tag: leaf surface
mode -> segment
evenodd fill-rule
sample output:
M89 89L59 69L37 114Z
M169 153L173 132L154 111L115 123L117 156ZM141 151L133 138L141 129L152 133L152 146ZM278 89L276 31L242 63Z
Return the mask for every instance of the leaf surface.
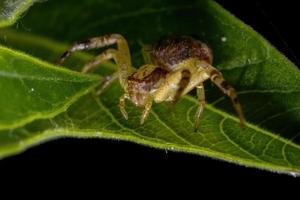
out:
M0 129L14 128L23 125L36 119L46 118L50 118L67 109L68 106L77 99L91 90L100 80L98 77L85 75L62 68L54 67L45 62L38 60L26 55L0 46L0 89L1 93L0 104Z
M16 22L19 17L32 5L38 0L0 0L0 27L3 27L8 26Z
M124 35L128 40L131 48L134 65L138 66L143 63L139 43L153 43L163 35L174 34L196 35L208 43L214 51L214 65L221 70L225 77L237 90L248 122L245 129L241 130L230 101L226 98L210 83L205 83L207 103L198 133L193 133L193 118L197 103L194 97L188 96L181 99L170 113L168 103L155 104L149 118L143 126L139 125L140 110L128 102L129 121L124 120L118 109L117 103L122 91L118 82L113 83L98 99L91 94L81 98L66 111L51 119L38 120L18 129L4 130L0 133L0 151L2 156L17 153L41 141L64 136L81 137L117 138L161 148L187 152L191 152L245 165L289 173L300 173L300 148L299 143L300 123L300 73L296 66L288 60L252 29L241 22L213 1L207 0L198 0L186 2L177 0L173 1L105 1L87 0L78 5L69 0L63 1L53 0L43 4L36 4L21 22L26 29L10 29L2 30L1 34L6 38L1 40L3 44L24 51L52 63L65 49L66 45L85 38L115 32ZM89 54L76 54L65 65L73 70L78 70L95 52ZM113 65L107 63L99 67L95 73L108 74L116 69ZM26 28L30 27L30 33Z

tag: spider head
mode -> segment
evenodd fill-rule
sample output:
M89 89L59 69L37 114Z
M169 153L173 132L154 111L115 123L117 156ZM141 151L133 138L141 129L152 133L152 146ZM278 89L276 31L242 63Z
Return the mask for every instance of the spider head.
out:
M208 46L208 45L200 41L188 36L177 36L175 37L165 38L158 41L153 47L151 52L151 56L152 62L158 65L166 68L171 71L175 65L187 59L193 58L197 58L202 61L202 60L212 64L213 58L212 50Z

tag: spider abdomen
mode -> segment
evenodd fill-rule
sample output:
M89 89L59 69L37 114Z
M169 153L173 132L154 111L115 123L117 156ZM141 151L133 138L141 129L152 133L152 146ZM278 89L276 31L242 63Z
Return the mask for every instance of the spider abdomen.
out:
M187 36L181 36L179 37L173 37L165 39L160 40L157 44L154 45L151 52L151 56L152 62L167 69L168 70L172 71L175 65L181 62L190 58L197 58L200 60L207 61L211 65L213 58L211 49L204 43L191 37Z

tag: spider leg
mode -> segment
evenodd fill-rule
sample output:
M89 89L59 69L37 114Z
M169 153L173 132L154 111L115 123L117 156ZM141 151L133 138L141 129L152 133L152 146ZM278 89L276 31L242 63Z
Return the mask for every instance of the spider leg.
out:
M168 74L163 82L157 89L157 90L154 95L154 100L157 104L158 103L165 101L173 101L173 98L176 93L177 92L179 83L182 77L181 71L179 70L178 70Z
M173 99L173 104L176 104L183 93L183 92L186 88L190 81L191 76L191 72L188 70L186 69L181 71L181 77L180 81L178 85L179 85L179 88L177 90Z
M154 98L150 95L146 97L145 102L143 113L142 112L140 124L143 124L145 120L148 116L150 112L152 105L153 99Z
M97 97L98 96L101 95L101 94L113 81L117 79L119 74L117 73L119 72L117 72L113 73L114 74L108 76L104 76L102 80L99 88L96 92Z
M125 108L125 102L126 98L130 98L129 97L127 93L125 93L120 97L119 102L119 107L122 114L127 121L128 118L128 116L127 112Z
M152 46L151 45L143 44L142 43L142 47L141 51L144 61L146 64L150 64L152 63L150 53L152 49Z
M107 50L103 52L92 60L84 65L81 71L82 73L86 73L94 68L98 65L102 63L102 62L107 60L114 59L116 63L118 59L117 58L118 51L115 49L107 49Z
M246 121L240 104L238 99L237 94L234 88L228 84L221 74L218 70L211 66L207 69L209 70L210 78L213 83L218 86L221 91L228 96L229 96L233 104L235 110L239 116L240 120L240 123L242 127L244 126L245 122Z
M197 110L195 114L195 132L196 132L199 126L200 118L201 115L204 109L205 101L205 94L204 87L203 83L200 83L197 87L196 85L197 93L198 102L199 104Z
M102 36L92 38L78 42L77 42L68 49L68 50L63 53L59 60L59 64L62 64L65 60L67 58L74 52L82 50L87 50L99 48L115 44L116 43L118 43L119 49L123 49L123 51L128 51L129 54L129 51L128 46L126 40L121 35L117 34L110 34Z
M99 48L115 44L117 44L118 50L113 49L109 49L102 54L98 56L92 61L84 66L82 70L84 73L88 71L100 63L105 60L111 59L113 58L118 66L119 79L122 86L126 91L127 85L127 79L134 69L131 63L131 58L129 48L127 42L124 37L118 34L109 34L104 36L96 37L92 38L84 41L78 42L71 46L67 51L63 53L59 60L59 64L61 64L74 52L81 50L87 50Z

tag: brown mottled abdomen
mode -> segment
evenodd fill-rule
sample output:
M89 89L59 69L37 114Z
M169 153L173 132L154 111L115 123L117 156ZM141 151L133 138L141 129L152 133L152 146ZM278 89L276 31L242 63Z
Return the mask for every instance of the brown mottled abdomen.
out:
M187 36L181 36L177 37L173 37L165 39L160 40L157 44L154 45L151 52L151 56L152 62L167 69L172 71L173 67L180 62L190 58L199 58L199 60L204 60L211 64L213 59L212 52L210 48L204 43L191 37Z
M152 91L158 88L165 78L167 73L169 72L164 69L159 67L156 67L151 69L147 66L145 65L142 70L140 70L128 77L128 93L132 102L137 106L142 106L144 105L146 96Z

